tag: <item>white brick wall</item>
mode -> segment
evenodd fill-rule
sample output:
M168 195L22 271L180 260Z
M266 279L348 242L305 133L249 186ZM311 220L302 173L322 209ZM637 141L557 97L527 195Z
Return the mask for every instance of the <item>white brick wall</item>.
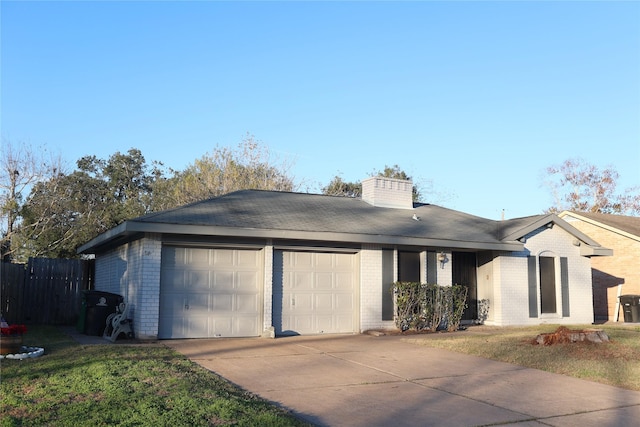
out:
M450 251L438 251L436 255L437 272L436 275L437 279L437 283L441 286L451 286L453 278L452 277L452 255ZM447 259L447 261L443 264L439 259L440 253L444 253Z
M115 293L123 296L125 301L129 305L128 317L133 319L134 336L143 339L157 338L158 328L158 323L160 283L161 240L158 235L149 235L142 239L134 241L107 252L96 257L96 263L95 286L96 290Z
M394 321L382 321L382 248L376 245L363 245L360 255L360 332L373 329L384 329L395 328Z
M390 208L413 209L413 185L411 181L402 180L382 177L372 177L362 181L362 200L374 206Z
M269 241L264 250L264 283L263 290L264 288L263 299L263 330L266 331L274 325L272 325L273 319L273 274L273 258L274 252L272 243Z
M573 245L574 236L557 226L550 228L541 228L526 236L525 251L499 257L494 260L494 301L492 301L494 317L488 324L507 325L532 325L545 323L554 324L589 324L593 322L592 288L591 279L591 263L589 258L580 256L578 247ZM543 255L556 257L557 314L540 314L535 318L529 318L528 273L527 256L537 256ZM562 307L559 257L568 257L568 266L570 317L562 317ZM538 285L538 312L540 307Z
M135 271L139 274L136 279L136 283L132 283L132 287L138 291L137 297L133 306L134 313L134 328L137 336L142 339L149 338L157 338L158 332L160 293L160 278L162 243L159 235L149 235L141 240L135 258L140 261L136 266Z

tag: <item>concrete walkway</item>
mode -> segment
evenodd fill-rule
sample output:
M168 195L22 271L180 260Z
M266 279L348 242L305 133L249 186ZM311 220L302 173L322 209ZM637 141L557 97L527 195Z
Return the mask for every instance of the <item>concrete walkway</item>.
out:
M304 420L320 426L440 426L482 426L486 425L612 427L640 425L640 393L541 371L408 343L401 336L330 335L264 339L259 338L171 340L164 343L201 365L245 389L291 410Z

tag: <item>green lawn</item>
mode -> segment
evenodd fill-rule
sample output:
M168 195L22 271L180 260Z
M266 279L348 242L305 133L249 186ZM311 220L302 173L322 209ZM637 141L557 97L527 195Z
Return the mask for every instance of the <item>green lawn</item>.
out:
M460 332L424 336L418 335L408 336L407 340L416 344L445 349L486 358L589 380L640 392L640 326L589 325L569 326L570 329L596 328L605 330L610 339L609 343L596 344L588 342L557 344L549 346L534 345L532 342L538 334L554 332L559 325L545 325L532 327L498 327L476 326Z
M240 389L162 345L79 345L55 327L32 326L25 336L23 344L45 348L45 354L39 358L20 360L2 360L0 375L0 426L99 426L103 425L146 426L300 426L306 425L286 411Z

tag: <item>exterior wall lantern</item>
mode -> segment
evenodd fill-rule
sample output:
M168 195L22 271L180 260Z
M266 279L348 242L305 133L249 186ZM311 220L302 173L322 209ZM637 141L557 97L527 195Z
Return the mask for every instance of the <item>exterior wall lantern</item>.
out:
M441 269L444 269L445 264L448 262L448 258L446 254L447 253L441 252L438 254L438 258L437 258L440 263Z

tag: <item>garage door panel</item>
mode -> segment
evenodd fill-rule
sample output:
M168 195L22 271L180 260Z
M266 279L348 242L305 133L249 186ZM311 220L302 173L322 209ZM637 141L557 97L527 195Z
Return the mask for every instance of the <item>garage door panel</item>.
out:
M290 295L290 307L292 312L307 312L314 308L313 301L313 295L309 294L299 293L295 293Z
M185 311L184 315L191 317L195 315L202 316L207 316L211 302L209 293L189 293L186 298Z
M207 317L205 316L198 317L184 318L179 321L171 321L168 319L164 319L165 323L167 323L167 331L171 336L173 338L188 338L194 336L200 336L208 330Z
M198 291L199 290L208 290L210 286L210 278L209 271L205 270L193 270L184 272L183 276L184 277L183 287L188 290Z
M331 290L334 286L334 274L330 272L328 273L317 273L315 276L315 281L311 284L313 288L320 290Z
M222 313L227 313L232 312L233 304L233 294L225 294L217 293L212 296L211 301L209 307L211 312L219 315Z
M210 264L209 258L210 254L209 250L196 249L195 248L191 249L185 249L186 254L185 259L185 264L195 266L206 266Z
M336 273L334 279L333 283L336 290L343 290L350 293L353 287L353 273Z
M345 270L350 270L354 268L354 259L353 255L349 254L335 254L335 264L338 269L342 268Z
M259 305L260 301L255 295L251 295L235 294L235 311L239 315L242 313L254 313L259 309Z
M260 327L260 325L255 317L256 316L245 316L239 315L234 318L234 324L233 329L238 332L235 332L242 336L250 336L256 330Z
M315 329L320 332L329 331L335 331L334 318L330 313L325 315L320 315L316 316L316 322Z
M229 266L235 264L233 263L234 257L234 250L228 249L211 249L213 256L211 257L212 261L212 266L219 268L225 268Z
M160 312L165 316L172 316L182 312L184 309L186 301L184 299L182 294L167 293L165 297L160 299Z
M316 255L316 259L315 266L318 268L327 268L331 269L333 266L333 261L335 258L335 254L331 253L319 253Z
M305 289L309 287L313 282L313 273L309 272L294 272L292 275L293 279L291 282L289 287L294 289L301 288Z
M298 315L290 317L290 323L291 327L289 330L296 332L299 331L307 331L316 330L313 327L313 319L311 315Z
M222 292L226 292L233 291L234 287L234 273L231 271L215 271L211 273L213 277L212 286L213 290Z
M345 316L337 315L335 317L337 324L336 329L337 327L337 332L350 332L354 331L355 327L354 321L352 316Z
M312 259L312 253L300 252L293 252L289 262L291 262L290 266L294 268L301 269L309 268L313 266Z
M349 294L336 294L335 297L335 301L334 305L335 309L342 311L350 310L354 310L355 308L353 295Z
M185 284L189 281L186 278L186 272L181 270L171 269L164 269L161 274L161 280L168 284L171 284L171 288L167 287L167 292L171 289L183 289Z
M236 291L243 292L254 292L260 290L259 274L256 272L249 272L241 271L236 274L235 287Z
M192 338L222 336L234 337L245 336L257 336L261 333L262 315L262 251L250 249L204 248L187 248L164 246L162 252L159 333L159 338Z
M204 315L197 316L195 317L191 317L185 320L186 326L185 337L198 336L202 336L208 333L208 316Z
M234 327L233 329L234 322L232 317L228 316L217 316L209 318L210 325L209 330L209 336L214 337L224 337L231 336L234 332Z
M329 312L334 309L333 298L333 294L314 294L314 308L319 312L323 310Z
M306 334L348 332L356 332L357 306L358 266L356 254L345 253L289 251L276 251L274 258L274 324L277 334L285 335L292 334Z
M260 253L256 251L242 251L237 253L237 267L246 267L250 268L259 267L261 264Z

